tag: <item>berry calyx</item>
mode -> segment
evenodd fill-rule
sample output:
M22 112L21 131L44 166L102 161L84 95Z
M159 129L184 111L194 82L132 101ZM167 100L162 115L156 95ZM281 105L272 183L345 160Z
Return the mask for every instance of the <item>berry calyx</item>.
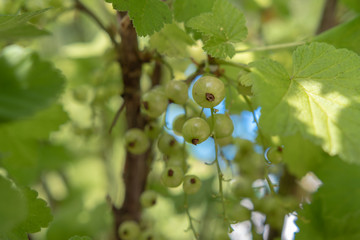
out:
M225 95L225 87L223 82L219 79L215 77L209 76L204 76L199 79L196 82L193 87L192 92L193 97L196 103L205 108L211 108L216 106L224 99Z
M137 128L133 128L128 130L125 135L125 141L126 147L129 152L133 154L142 154L146 152L150 145L150 143L146 135L142 130Z
M207 118L207 122L208 122L211 127L212 125L213 133L216 138L222 138L227 137L232 135L234 128L233 122L229 116L225 114L215 114L214 117L214 123L212 117Z
M153 118L157 118L158 117L163 113L165 112L168 104L168 100L162 88L161 87L157 87L145 93L142 97L141 103L144 111L147 115Z
M188 98L188 85L183 81L171 80L173 81L168 82L165 87L165 93L167 97L168 97L170 101L181 105L185 104Z
M182 130L182 134L185 140L186 141L195 145L196 145L203 142L204 141L209 137L210 133L210 128L207 122L203 119L199 117L195 117L186 121L183 126Z
M121 239L128 240L133 240L137 239L140 233L140 228L137 222L130 220L126 221L124 221L120 226L118 230L118 233Z
M143 192L140 197L140 202L142 206L142 207L147 208L151 207L155 205L157 200L157 193L155 191L151 190L147 190Z
M164 134L161 134L158 140L158 148L163 154L170 155L174 154L180 149L180 145L179 144L173 136L167 133L162 133Z
M201 187L202 184L200 178L194 175L187 175L184 177L183 184L183 189L185 193L191 195L189 194L194 194L198 192Z
M166 167L161 176L161 179L164 185L171 188L179 186L183 180L184 173L183 172L182 168L178 166L170 166Z

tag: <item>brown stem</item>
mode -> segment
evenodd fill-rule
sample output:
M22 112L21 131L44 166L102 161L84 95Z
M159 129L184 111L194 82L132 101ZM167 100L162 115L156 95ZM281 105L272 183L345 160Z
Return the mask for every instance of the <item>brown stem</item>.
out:
M336 14L336 10L337 0L326 0L322 16L320 23L316 32L316 34L318 34L331 28L337 25Z
M119 29L121 40L119 51L121 51L119 62L122 72L122 80L124 84L124 102L126 113L126 118L127 128L138 128L143 129L147 123L147 119L140 113L140 80L142 72L142 61L138 47L137 35L131 21L125 12L119 12L118 16L120 23L120 29ZM140 196L145 188L146 180L149 169L147 162L147 159L152 156L149 149L147 152L141 155L134 155L128 152L126 154L125 166L123 170L123 178L125 185L125 192L124 201L122 207L119 209L113 206L114 226L115 239L120 240L120 238L117 233L117 230L123 221L130 220L140 221L141 213L141 207L139 201Z

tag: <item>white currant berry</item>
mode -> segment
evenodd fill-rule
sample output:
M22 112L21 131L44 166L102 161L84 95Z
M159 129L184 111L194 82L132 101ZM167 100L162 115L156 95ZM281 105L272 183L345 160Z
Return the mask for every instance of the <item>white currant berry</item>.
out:
M193 117L195 118L188 119L184 124L182 130L182 134L185 140L186 141L195 145L196 145L203 142L204 141L209 137L210 133L210 128L207 122L203 118L197 117Z
M151 207L155 205L157 200L157 193L155 191L151 190L147 190L143 192L140 197L140 202L142 206L142 207L147 208Z
M172 80L166 84L165 91L166 96L168 97L170 101L181 105L185 104L188 98L188 86L184 81L180 81Z
M182 114L178 116L174 119L172 126L172 130L173 130L175 134L180 135L182 135L182 128L186 120L186 119L185 115Z
M150 145L150 142L145 133L140 129L136 128L133 128L128 130L125 134L125 141L126 147L129 152L133 154L142 154L146 152Z
M212 125L213 130L213 134L214 134L216 138L222 138L227 137L232 135L234 128L233 122L229 116L225 114L215 114L212 118L211 116L207 118L207 122L208 122L211 127Z
M265 156L267 160L274 164L277 164L281 162L282 160L282 156L283 148L280 146L276 147L271 147L265 152Z
M209 76L204 76L199 79L196 82L193 87L192 92L193 97L196 103L205 108L211 108L216 106L224 99L225 95L225 87L222 81L219 79L215 77Z
M200 178L194 175L186 175L183 180L183 189L185 193L191 195L189 194L194 194L198 192L201 187L202 184Z
M119 236L121 239L126 240L136 240L140 234L140 228L137 222L130 220L126 220L128 221L124 221L120 226L118 230Z
M184 174L182 168L177 166L169 166L167 167L166 167L161 176L161 179L164 185L171 188L179 186L183 180Z
M179 144L173 136L165 132L161 134L158 140L158 148L163 154L170 155L174 154L181 149Z
M141 103L145 113L149 116L153 118L156 118L166 111L168 104L168 100L162 88L158 87L151 90L144 94L142 97Z

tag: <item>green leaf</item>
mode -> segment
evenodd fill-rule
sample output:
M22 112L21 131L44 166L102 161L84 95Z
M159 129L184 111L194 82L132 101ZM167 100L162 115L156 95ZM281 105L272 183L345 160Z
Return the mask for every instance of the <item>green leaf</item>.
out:
M314 38L314 41L325 42L333 45L338 48L346 48L360 54L360 44L359 46L360 38L360 16L359 16L348 22L342 24L330 29L330 30L326 31L319 35Z
M284 145L283 152L283 160L286 164L288 168L291 173L299 178L299 179L308 173L308 172L317 170L321 165L327 163L324 163L329 156L318 146L313 144L312 142L303 138L300 134L297 134L292 136L286 137L281 140Z
M0 40L12 40L24 38L29 38L42 36L50 34L47 31L38 29L38 28L32 25L27 23L31 18L44 12L49 9L44 9L38 11L25 13L20 15L6 15L0 16Z
M68 120L67 115L62 109L61 105L53 105L52 107L35 115L34 117L28 120L18 121L0 125L0 150L1 156L0 158L1 164L16 181L24 184L28 184L35 180L39 173L40 164L42 160L39 150L45 147L41 142L48 139L50 132L58 130L60 124L64 123Z
M90 237L86 236L81 236L83 237L78 236L74 236L68 239L71 240L92 240Z
M341 0L341 2L351 9L352 9L357 12L360 12L360 2L357 0Z
M52 64L46 61L41 60L38 55L18 46L11 46L4 49L0 55L0 70L1 74L0 83L0 123L12 120L19 119L32 115L32 114L49 106L58 98L63 89L65 81L64 77L58 70L54 68Z
M173 6L174 15L176 20L182 22L186 22L193 17L200 15L201 13L210 12L211 12L215 0L195 0L197 1L189 0L176 0Z
M336 158L329 158L323 166L315 174L322 180L323 184L318 191L314 194L313 199L310 205L305 204L303 209L298 213L299 217L296 223L300 227L300 232L296 234L296 240L305 240L309 239L322 240L340 240L344 239L351 240L358 240L360 236L359 220L360 222L360 201L359 203L360 193L358 185L360 178L360 168L359 166L346 163Z
M233 44L244 40L247 34L247 29L245 25L245 18L239 10L226 0L216 0L211 13L204 13L189 20L188 26L200 32L204 35L203 39L204 43L204 50L213 57L221 58L232 57L235 55L235 49Z
M150 35L159 30L167 23L172 23L172 14L168 6L163 2L159 0L111 0L108 2L112 2L114 8L120 11L128 11L129 16L132 21L138 35L143 36Z
M170 57L186 57L190 54L186 51L186 46L195 44L195 42L181 29L175 24L169 24L164 27L160 32L158 32L151 36L150 43L151 47L156 49L159 53L164 54Z
M24 220L26 216L25 211L26 213L26 202L23 198L20 191L7 179L0 175L0 196L7 196L5 197L0 197L0 237L2 232L6 232L10 230L17 224Z
M331 155L339 154L343 159L349 162L359 162L360 149L357 142L360 137L360 124L356 119L360 119L360 57L353 52L343 49L337 49L325 43L313 43L307 46L301 46L293 53L293 72L290 76L281 64L270 60L263 60L252 63L253 91L256 101L262 108L261 113L260 124L264 131L271 135L293 135L299 130L304 137L321 146L325 151Z
M52 216L51 211L46 202L42 199L38 198L38 193L30 188L22 188L22 192L23 196L26 201L27 208L25 220L16 225L12 230L8 232L3 235L0 235L0 238L6 240L27 240L28 238L27 234L39 232L41 229L47 227L53 217Z

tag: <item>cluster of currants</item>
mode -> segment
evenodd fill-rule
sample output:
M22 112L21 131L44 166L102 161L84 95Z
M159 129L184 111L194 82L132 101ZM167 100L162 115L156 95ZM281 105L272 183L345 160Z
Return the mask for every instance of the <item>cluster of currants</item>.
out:
M213 137L220 145L228 143L234 129L233 122L227 114L217 114L214 108L225 98L225 87L223 82L217 78L212 76L204 76L197 80L193 87L192 94L194 100L201 108L211 108L212 115L207 118L202 115L202 110L199 115L189 114L184 114L179 116L174 120L172 128L177 135L181 135L186 142L195 145L202 143L210 137ZM181 146L175 137L166 132L162 133L159 137L153 135L158 135L150 132L155 128L149 124L144 131L136 128L128 130L125 135L125 142L127 150L133 154L143 154L149 149L150 145L149 137L157 138L157 145L158 149L164 156L166 165L161 175L161 181L164 186L171 188L177 187L182 184L185 195L189 195L197 193L200 189L202 184L200 178L194 175L186 175L187 170L185 145ZM172 80L164 87L156 87L146 93L142 97L142 111L151 118L156 118L162 115L166 110L169 103L173 103L181 105L185 108L188 101L188 85L183 81L178 81ZM140 235L140 228L137 222L131 221L126 221L119 227L119 234L122 239L137 239ZM150 190L146 190L141 196L140 201L141 205L145 208L156 205L157 192Z

